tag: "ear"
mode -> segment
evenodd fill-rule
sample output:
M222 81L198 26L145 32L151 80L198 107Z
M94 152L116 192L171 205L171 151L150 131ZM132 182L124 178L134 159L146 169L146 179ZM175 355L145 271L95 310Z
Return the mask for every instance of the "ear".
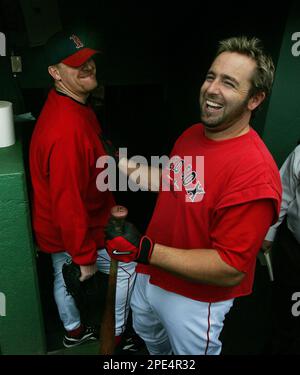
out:
M59 70L57 66L55 65L51 65L53 66L49 66L48 69L49 74L51 75L54 80L59 81L61 80L61 78Z
M248 104L247 106L250 111L252 111L258 107L264 100L266 96L265 92L261 91L257 93L249 99Z

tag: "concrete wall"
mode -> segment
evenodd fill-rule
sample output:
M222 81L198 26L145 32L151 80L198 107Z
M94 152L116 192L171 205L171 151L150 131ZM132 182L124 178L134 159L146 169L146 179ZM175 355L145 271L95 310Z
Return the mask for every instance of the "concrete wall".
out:
M5 305L5 314L0 315L0 345L2 354L42 354L46 352L44 336L44 330L37 279L35 247L33 246L29 206L21 145L18 141L13 147L0 148L0 276L0 291L5 298L1 298Z

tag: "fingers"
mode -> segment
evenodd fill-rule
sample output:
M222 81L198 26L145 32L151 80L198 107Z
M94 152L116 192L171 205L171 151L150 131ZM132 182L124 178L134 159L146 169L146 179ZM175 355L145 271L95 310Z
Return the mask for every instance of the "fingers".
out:
M81 275L79 279L81 282L87 280L93 276L97 271L97 266L95 262L94 264L90 265L81 265L80 267Z
M80 276L79 280L82 282L87 280L93 276L91 275L85 275L83 276L84 275Z

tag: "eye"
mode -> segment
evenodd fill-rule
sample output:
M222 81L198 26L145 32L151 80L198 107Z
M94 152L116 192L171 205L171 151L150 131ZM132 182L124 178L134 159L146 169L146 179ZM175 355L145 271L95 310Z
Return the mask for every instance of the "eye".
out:
M226 81L228 80L224 81L224 84L229 87L234 88L235 88L235 85L230 81Z
M209 82L210 82L214 80L214 77L211 75L207 75L205 80Z

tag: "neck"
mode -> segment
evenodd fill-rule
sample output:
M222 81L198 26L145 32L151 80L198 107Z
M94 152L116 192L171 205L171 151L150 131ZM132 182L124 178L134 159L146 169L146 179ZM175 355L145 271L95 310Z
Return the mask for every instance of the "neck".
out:
M73 92L67 88L59 81L55 83L55 88L57 91L62 93L66 95L83 104L86 104L87 99L89 95L89 93L85 94L78 94Z
M225 124L224 128L222 125L216 129L205 127L205 136L210 139L218 141L229 139L241 136L249 132L250 128L249 122L250 118L250 115L244 117L238 121L231 125L227 126Z

